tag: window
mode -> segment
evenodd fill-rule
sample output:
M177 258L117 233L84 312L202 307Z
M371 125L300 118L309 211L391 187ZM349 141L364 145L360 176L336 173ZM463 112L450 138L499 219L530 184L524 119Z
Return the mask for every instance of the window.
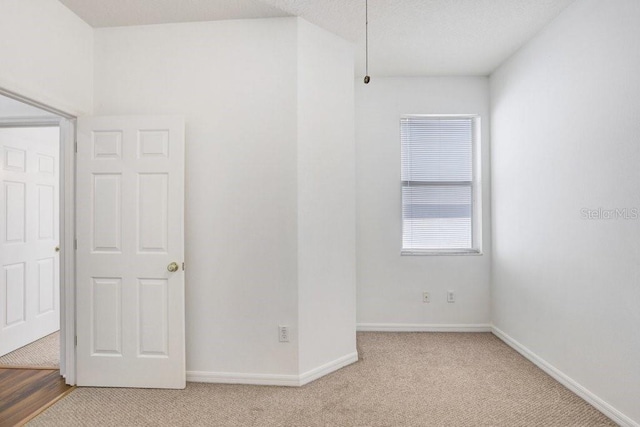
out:
M401 119L402 204L403 254L415 254L480 253L480 189L477 181L475 156L478 151L479 116L406 116Z

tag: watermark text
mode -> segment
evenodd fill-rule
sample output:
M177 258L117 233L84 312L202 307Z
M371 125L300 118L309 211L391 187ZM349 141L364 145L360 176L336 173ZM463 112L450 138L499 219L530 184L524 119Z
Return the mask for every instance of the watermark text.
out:
M599 208L593 209L587 208L580 209L581 219L586 220L636 220L640 219L640 208L612 208L614 209Z

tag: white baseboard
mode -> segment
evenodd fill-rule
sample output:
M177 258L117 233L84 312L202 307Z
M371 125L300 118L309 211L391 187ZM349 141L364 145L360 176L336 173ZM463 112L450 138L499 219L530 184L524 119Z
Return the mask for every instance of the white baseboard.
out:
M299 380L301 386L309 383L324 376L350 364L357 362L359 353L355 352L354 353L348 354L335 360L308 371L300 375Z
M194 371L186 371L186 378L188 382L214 383L231 384L260 385L291 386L299 386L299 375L265 374L230 373L226 372Z
M494 326L491 328L493 334L559 382L570 390L589 403L613 421L623 427L640 427L640 425L622 413L555 367L540 357L498 328Z
M187 371L186 376L188 382L216 383L231 384L260 385L285 386L299 387L357 361L358 357L357 351L306 372L300 375L264 374L231 373L223 372L193 371Z
M386 332L492 332L491 324L419 324L397 323L359 323L355 326L357 331Z

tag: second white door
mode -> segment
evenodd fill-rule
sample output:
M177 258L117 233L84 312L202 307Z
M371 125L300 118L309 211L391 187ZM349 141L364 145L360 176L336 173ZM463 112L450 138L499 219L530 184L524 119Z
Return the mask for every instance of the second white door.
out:
M59 306L59 255L56 249L59 243L59 152L60 132L59 127L18 127L0 129L0 243L0 356L5 354L58 330L60 317Z

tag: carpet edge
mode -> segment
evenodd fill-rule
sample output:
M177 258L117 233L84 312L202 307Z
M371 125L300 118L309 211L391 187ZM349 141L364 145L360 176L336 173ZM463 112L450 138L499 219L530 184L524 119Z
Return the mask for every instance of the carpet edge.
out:
M420 324L398 323L358 323L355 329L359 332L492 332L492 328L490 324Z
M331 373L358 361L358 352L357 351L345 355L325 364L305 372L299 375L299 381L301 386L309 383Z
M351 364L358 360L358 352L353 352L298 375L292 374L266 374L244 373L217 372L205 371L186 371L187 382L231 384L258 385L298 387L302 386Z
M616 423L623 427L640 427L640 425L573 379L520 343L494 325L491 325L491 331L494 335L545 372L564 386L586 401Z

